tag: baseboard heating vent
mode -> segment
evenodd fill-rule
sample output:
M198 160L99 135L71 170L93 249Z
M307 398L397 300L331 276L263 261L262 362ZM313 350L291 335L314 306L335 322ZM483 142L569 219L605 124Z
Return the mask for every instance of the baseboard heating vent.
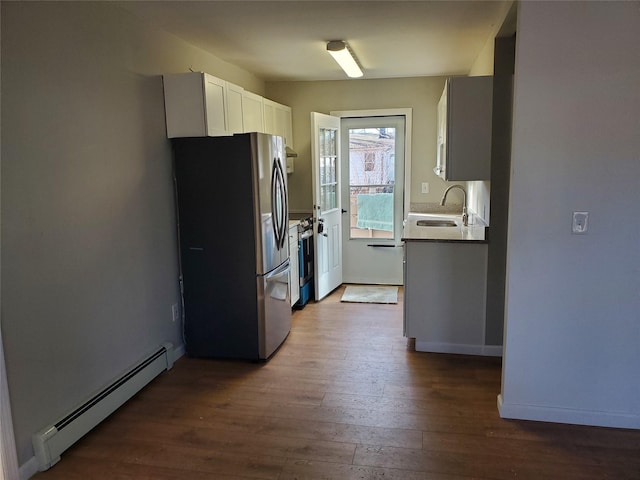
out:
M140 362L134 365L131 369L52 425L43 429L32 436L32 443L40 472L46 470L59 461L62 453L122 405L158 375L164 371L173 368L173 345L165 342L159 349Z

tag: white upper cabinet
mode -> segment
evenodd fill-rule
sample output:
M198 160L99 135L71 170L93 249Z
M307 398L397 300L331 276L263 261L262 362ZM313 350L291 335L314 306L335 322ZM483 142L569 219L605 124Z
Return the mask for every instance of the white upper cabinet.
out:
M230 133L245 133L243 117L243 101L244 89L227 81L226 84L226 90L227 122L227 127Z
M169 74L163 76L167 133L168 138L184 137L222 136L253 132L267 133L284 137L287 145L292 148L292 121L291 108L245 90L241 87L208 74L200 72L188 72L190 73Z
M269 134L276 135L276 122L275 118L276 102L269 100L265 98L263 101L264 127L264 131Z
M244 132L264 132L263 107L263 98L261 96L245 90L243 93L243 112Z
M275 135L282 136L285 140L285 145L293 149L292 128L292 121L291 108L268 99L263 99L263 106L265 126L265 132Z
M205 121L207 136L216 136L229 134L226 122L226 102L225 95L226 83L225 81L207 74L203 74L205 88L204 91L204 101L206 113L205 117Z
M201 72L190 72L163 76L167 133L168 137L212 136L227 135L225 95L226 81Z
M437 129L437 159L434 171L443 179L449 181L490 180L492 121L492 76L481 77L455 77L447 79L443 93L438 106Z
M285 139L285 145L293 149L292 120L292 112L291 107L283 105L278 104L278 108L276 110L276 129L279 135L283 136Z

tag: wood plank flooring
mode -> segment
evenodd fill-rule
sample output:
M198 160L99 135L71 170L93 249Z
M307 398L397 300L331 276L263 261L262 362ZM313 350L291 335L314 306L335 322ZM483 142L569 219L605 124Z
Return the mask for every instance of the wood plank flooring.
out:
M171 480L186 479L370 480L597 479L640 479L640 431L503 420L499 418L495 400L500 390L501 359L410 352L402 335L402 305L340 304L342 287L325 300L293 313L293 330L283 346L268 363L257 363L183 358L67 452L53 469L36 475L35 480L138 479Z

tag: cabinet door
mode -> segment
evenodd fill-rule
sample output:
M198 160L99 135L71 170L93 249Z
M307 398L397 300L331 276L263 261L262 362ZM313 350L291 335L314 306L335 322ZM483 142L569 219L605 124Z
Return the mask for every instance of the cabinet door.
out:
M293 149L292 135L292 131L291 108L287 106L278 104L275 110L275 114L276 134L282 136L285 140L285 145Z
M207 136L213 136L228 135L228 131L226 123L225 93L226 83L225 81L205 73L204 76L204 90L206 118L206 128Z
M492 120L492 77L465 77L453 78L449 80L449 91L447 100L448 118L448 128L446 140L448 163L447 168L447 180L490 180Z
M492 121L492 76L483 77L455 77L447 80L444 93L438 106L438 133L436 174L449 181L490 180Z
M270 100L265 98L263 101L264 125L264 129L265 133L274 135L278 135L276 121L276 103Z
M227 122L227 126L230 133L244 133L243 112L242 106L243 100L243 88L228 82L226 82L226 88Z
M265 124L265 132L283 137L286 145L293 149L292 132L292 127L291 108L268 99L264 99L263 104Z
M263 111L263 98L256 94L247 91L243 91L243 101L242 105L244 130L246 132L264 132Z
M473 353L464 349L481 350L484 343L484 331L486 315L486 280L488 248L486 244L445 243L433 242L407 241L405 245L405 282L404 286L405 318L405 336L416 339L416 348L424 351L438 351L450 353ZM425 346L432 349L422 350Z
M194 72L175 74L163 75L163 83L165 103L165 113L167 133L168 138L196 136L201 137L206 135L205 122L205 104L203 96L203 86L202 73Z
M225 81L202 72L190 72L163 76L167 133L168 138L185 137L196 137L228 135L226 119L227 112L225 95L226 87Z
M447 87L446 84L438 104L437 111L437 138L436 167L434 170L437 175L446 180L446 158L447 126Z
M286 107L284 111L284 120L286 145L292 149L294 149L293 135L292 128L292 112L291 107Z

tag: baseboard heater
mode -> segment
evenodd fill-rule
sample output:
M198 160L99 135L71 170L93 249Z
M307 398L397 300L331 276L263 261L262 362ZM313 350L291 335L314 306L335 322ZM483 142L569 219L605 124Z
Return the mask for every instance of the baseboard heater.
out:
M173 345L169 343L164 343L152 354L132 367L129 371L118 378L52 425L43 429L32 436L32 442L39 470L43 471L48 469L60 460L60 455L67 449L112 413L163 371L171 369L173 362Z

